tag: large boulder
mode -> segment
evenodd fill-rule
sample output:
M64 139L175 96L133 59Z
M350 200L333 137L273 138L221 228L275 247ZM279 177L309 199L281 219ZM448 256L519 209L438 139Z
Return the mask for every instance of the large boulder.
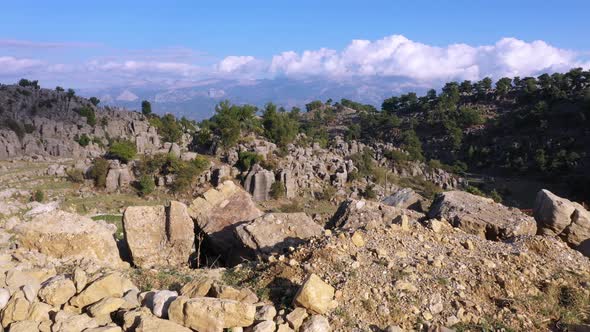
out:
M186 205L172 200L169 207L161 206L132 206L127 208L124 213L123 224L126 242L131 252L133 263L138 266L145 268L161 265L176 265L187 264L193 249L194 239L194 224L188 213Z
M306 239L323 234L323 227L317 224L306 214L302 212L300 213L269 213L250 222L239 225L236 229L236 234L246 248L257 254L267 254L280 252L291 246L295 246L301 243Z
M206 297L190 298L180 296L171 303L168 311L169 319L174 322L197 331L221 331L225 328L242 327L251 326L254 322L256 307L253 305L239 302L234 300L211 298Z
M520 235L534 235L536 232L536 224L533 218L516 209L507 207L497 203L491 199L475 195L461 191L449 191L438 195L432 205L428 214L429 218L443 218L447 220L455 227L460 228L469 233L491 240L500 240L509 238Z
M583 206L579 204L560 197L543 188L537 195L533 212L538 226L538 233L543 235L554 236L559 236L566 242L573 247L579 246L586 240L590 238L590 212L586 210Z
M241 223L252 220L261 216L263 212L257 208L250 195L231 181L226 181L215 189L211 189L193 201L189 207L189 213L196 223L199 229L203 231L207 236L207 242L210 249L223 256L226 263L230 264L239 262L243 249L241 243L234 233L235 228Z
M247 175L244 184L244 188L250 193L255 201L263 201L271 199L270 192L272 184L275 182L275 177L274 173L263 168L259 165L255 164Z
M403 188L391 195L386 197L381 200L382 203L394 207L407 209L410 208L418 211L422 211L422 203L425 199L410 188Z
M22 247L40 252L47 255L58 258L89 258L106 265L119 267L122 263L114 236L116 229L115 225L109 225L102 221L95 221L86 217L58 210L36 216L29 222L20 224L13 229Z
M127 188L133 179L133 177L127 165L121 165L117 162L112 162L106 178L106 188L107 192L114 192L120 189Z
M397 217L404 214L413 219L420 219L424 215L415 211L402 209L377 202L362 200L349 199L341 203L339 207L329 223L330 227L336 227L348 230L355 230L361 228L372 229L392 224Z

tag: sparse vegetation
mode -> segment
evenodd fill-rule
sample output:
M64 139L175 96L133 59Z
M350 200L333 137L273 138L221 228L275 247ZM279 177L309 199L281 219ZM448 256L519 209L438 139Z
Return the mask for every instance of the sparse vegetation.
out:
M136 147L134 143L128 140L119 140L112 143L108 151L107 156L112 159L117 159L124 163L126 163L134 159L136 155L137 151Z

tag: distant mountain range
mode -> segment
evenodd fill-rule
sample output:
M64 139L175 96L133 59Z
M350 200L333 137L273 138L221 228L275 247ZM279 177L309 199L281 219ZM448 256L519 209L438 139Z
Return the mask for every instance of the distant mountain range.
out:
M150 100L153 110L158 113L172 113L178 116L185 116L192 119L201 120L209 117L213 114L215 105L228 98L232 103L243 104L247 103L262 106L269 101L288 108L295 106L303 108L305 104L313 100L320 100L324 101L330 98L336 101L345 98L360 102L379 106L385 98L409 91L424 92L427 87L404 84L404 80L396 78L361 79L355 80L298 79L276 78L274 79L244 80L223 80L219 79L189 82L175 82L165 85L143 84L132 86L124 86L101 89L85 89L77 92L84 97L97 96L101 101L101 105L109 105L125 107L131 109L139 109L142 100Z

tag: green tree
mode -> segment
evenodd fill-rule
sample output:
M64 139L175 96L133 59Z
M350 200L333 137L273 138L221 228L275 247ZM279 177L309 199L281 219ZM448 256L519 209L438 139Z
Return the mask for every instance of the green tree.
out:
M151 104L149 101L145 100L143 100L141 104L141 111L143 115L147 116L152 114L152 111Z
M278 145L283 147L294 141L299 131L299 123L297 119L290 114L284 111L277 111L276 105L269 103L265 106L265 110L262 117L262 122L264 129L265 136Z
M183 133L180 125L172 114L166 114L160 119L160 123L157 128L158 132L162 137L165 142L179 142L181 137Z
M309 112L322 107L324 104L319 100L315 100L305 105L306 107L307 112Z
M90 97L89 100L94 106L96 106L100 103L100 99L99 99L95 97Z
M422 145L418 136L414 130L406 130L403 135L403 141L404 149L409 153L411 160L423 160L424 158L422 154Z

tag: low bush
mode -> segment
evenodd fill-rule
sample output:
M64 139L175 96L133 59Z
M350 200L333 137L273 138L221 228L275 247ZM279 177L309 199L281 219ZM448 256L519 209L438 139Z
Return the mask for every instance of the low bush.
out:
M137 153L136 146L134 143L128 140L120 140L112 143L108 151L108 157L112 159L117 159L124 163L126 163L134 159Z
M32 200L40 203L44 201L45 199L45 193L41 190L37 190L33 193L32 198Z
M84 175L82 171L78 169L70 169L66 171L67 179L72 182L77 183L83 183L84 181Z
M271 186L270 190L270 194L273 199L279 199L285 197L286 193L286 189L284 183L280 181L275 181Z
M108 173L109 167L109 163L107 159L101 158L96 158L93 162L93 166L91 167L89 175L91 179L93 179L96 187L102 188L106 187L106 178Z
M261 155L257 154L254 152L244 151L246 152L240 152L239 154L238 161L236 165L241 171L245 172L249 171L252 166L257 163L261 162L263 159Z
M137 188L140 195L141 196L146 196L150 194L154 191L156 186L154 180L153 176L146 175L142 175L139 179L137 183Z

